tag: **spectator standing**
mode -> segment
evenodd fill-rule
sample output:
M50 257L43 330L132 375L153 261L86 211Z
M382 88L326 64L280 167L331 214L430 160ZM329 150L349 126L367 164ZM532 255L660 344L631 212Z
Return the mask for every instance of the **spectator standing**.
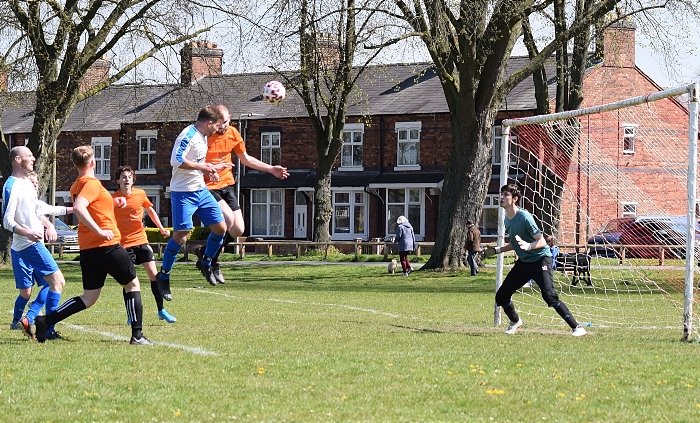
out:
M406 216L400 216L397 220L396 241L398 245L399 255L403 273L402 276L408 276L413 270L408 259L408 254L416 249L416 245L414 231Z
M556 244L556 238L550 235L549 235L545 238L550 250L550 251L552 255L552 270L556 270L557 268L557 258L559 254L559 248Z
M481 235L480 231L476 225L471 221L467 221L468 231L466 240L465 247L467 251L467 261L470 266L471 276L475 276L479 272L478 267L476 261L476 254L481 250L480 241Z

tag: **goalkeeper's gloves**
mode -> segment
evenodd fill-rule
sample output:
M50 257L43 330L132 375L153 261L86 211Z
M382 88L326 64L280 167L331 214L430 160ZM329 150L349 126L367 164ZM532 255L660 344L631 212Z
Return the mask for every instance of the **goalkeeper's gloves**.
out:
M501 253L501 251L500 247L488 247L484 250L483 255L484 258L488 258Z
M522 239L519 235L515 235L515 239L519 245L522 250L526 251L530 251L532 248L532 244Z

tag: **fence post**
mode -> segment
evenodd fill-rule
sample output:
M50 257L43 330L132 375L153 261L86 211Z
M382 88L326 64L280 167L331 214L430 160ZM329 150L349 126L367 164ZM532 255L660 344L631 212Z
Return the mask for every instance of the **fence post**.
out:
M421 255L421 245L419 244L417 244L416 251L416 257L420 257Z
M327 260L328 255L328 251L329 245L326 241L325 245L325 249L324 260Z
M384 260L388 260L388 255L389 249L388 249L386 241L384 241L383 256Z
M64 246L62 243L59 247L59 259L62 259L63 257L64 250Z
M245 257L246 250L246 246L245 244L241 244L240 249L240 254L242 261Z
M267 248L268 246L268 258L271 258L272 256L272 243L268 243Z
M665 251L664 247L660 245L659 248L659 266L663 266L664 262Z
M301 248L299 242L296 242L296 259L299 259L300 257L300 252Z
M625 263L626 250L624 246L620 248L620 263L621 265Z

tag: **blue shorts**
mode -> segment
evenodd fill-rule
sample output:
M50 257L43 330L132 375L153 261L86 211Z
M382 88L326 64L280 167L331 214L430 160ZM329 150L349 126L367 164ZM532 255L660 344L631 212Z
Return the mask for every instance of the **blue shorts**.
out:
M173 222L173 228L175 231L184 230L189 230L193 228L193 222L192 218L194 214L207 226L224 221L224 217L219 205L208 189L204 188L194 192L171 192L171 203Z
M31 288L34 283L34 278L37 278L37 284L41 286L47 284L43 277L54 273L59 270L58 266L46 247L41 243L36 243L20 251L11 250L12 266L17 289L22 289Z

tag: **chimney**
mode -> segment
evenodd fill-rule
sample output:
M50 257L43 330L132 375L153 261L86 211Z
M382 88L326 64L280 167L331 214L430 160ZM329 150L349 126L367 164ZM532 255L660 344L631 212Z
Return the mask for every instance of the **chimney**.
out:
M108 79L111 66L111 63L107 59L105 55L103 57L95 61L86 72L80 85L80 91L81 93L85 92Z
M220 76L222 73L222 66L223 50L218 48L216 44L211 43L204 41L196 41L189 43L182 48L181 53L181 83L187 85L192 83L204 76Z
M603 66L610 67L614 67L631 68L635 67L635 40L636 24L630 19L626 19L614 23L605 29L603 33L603 49L602 53L603 61Z

